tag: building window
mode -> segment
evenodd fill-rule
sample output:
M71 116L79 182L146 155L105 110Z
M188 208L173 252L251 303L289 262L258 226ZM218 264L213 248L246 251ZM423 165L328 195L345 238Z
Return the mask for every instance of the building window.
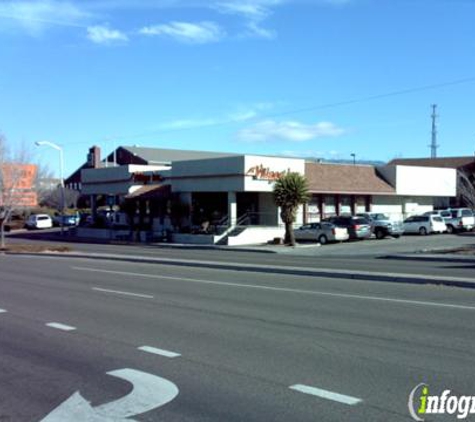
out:
M340 203L340 214L352 214L351 197L349 196L341 196Z
M312 222L319 222L320 220L320 211L318 199L317 197L312 197L307 206L307 222L311 223Z
M324 201L324 213L325 217L328 217L336 215L336 203L335 198L332 194L332 196L325 196Z
M356 213L365 213L366 211L366 197L364 196L359 196L357 197L356 198Z

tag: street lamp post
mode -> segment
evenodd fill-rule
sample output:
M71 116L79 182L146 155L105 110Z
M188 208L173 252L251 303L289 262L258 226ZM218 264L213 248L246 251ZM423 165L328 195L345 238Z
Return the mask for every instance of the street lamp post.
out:
M64 208L65 204L64 179L64 168L63 149L58 145L54 143L47 141L39 141L34 144L38 146L48 146L58 151L59 152L60 166L60 219L61 235L64 236Z
M353 160L353 165L357 164L356 163L356 154L354 153L349 154L352 156Z

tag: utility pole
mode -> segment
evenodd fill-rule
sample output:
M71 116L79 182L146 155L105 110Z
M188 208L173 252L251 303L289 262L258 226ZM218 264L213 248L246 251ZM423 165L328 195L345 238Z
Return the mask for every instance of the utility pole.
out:
M433 104L432 107L432 116L431 114L432 122L432 127L431 146L430 144L431 152L431 158L437 158L437 150L439 146L437 143L437 116L438 118L437 111L437 104Z

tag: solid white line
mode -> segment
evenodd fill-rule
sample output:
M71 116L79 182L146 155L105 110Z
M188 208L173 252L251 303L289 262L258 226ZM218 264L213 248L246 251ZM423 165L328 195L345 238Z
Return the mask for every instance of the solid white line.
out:
M64 324L53 322L45 324L46 326L57 329L65 331L72 331L76 330L76 327L69 326Z
M101 292L117 294L143 298L152 299L154 298L154 296L129 292L120 291L107 289L95 287L92 287L92 291L93 290Z
M175 358L181 356L180 354L173 352L149 346L142 346L137 349L148 353L159 355L170 358Z
M362 402L364 400L357 398L353 397L336 393L329 391L317 388L299 384L288 387L291 389L305 394L306 394L315 396L348 405L355 405Z
M353 299L376 301L414 305L428 306L455 309L475 311L475 306L471 306L422 301L389 298L374 296L357 295L353 294L335 293L316 291L298 289L274 287L268 286L214 281L186 278L136 273L117 271L97 269L85 267L70 267L75 270L82 271L105 273L127 276L160 279L167 279L180 281L184 282L223 286L274 291L323 296Z

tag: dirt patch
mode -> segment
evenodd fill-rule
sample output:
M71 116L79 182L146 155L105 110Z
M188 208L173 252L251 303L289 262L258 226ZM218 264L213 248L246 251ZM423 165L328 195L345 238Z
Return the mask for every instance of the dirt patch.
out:
M0 252L21 253L32 253L53 252L71 252L70 248L66 246L57 245L43 245L21 244L16 244L12 245L7 245L5 249L0 249Z

